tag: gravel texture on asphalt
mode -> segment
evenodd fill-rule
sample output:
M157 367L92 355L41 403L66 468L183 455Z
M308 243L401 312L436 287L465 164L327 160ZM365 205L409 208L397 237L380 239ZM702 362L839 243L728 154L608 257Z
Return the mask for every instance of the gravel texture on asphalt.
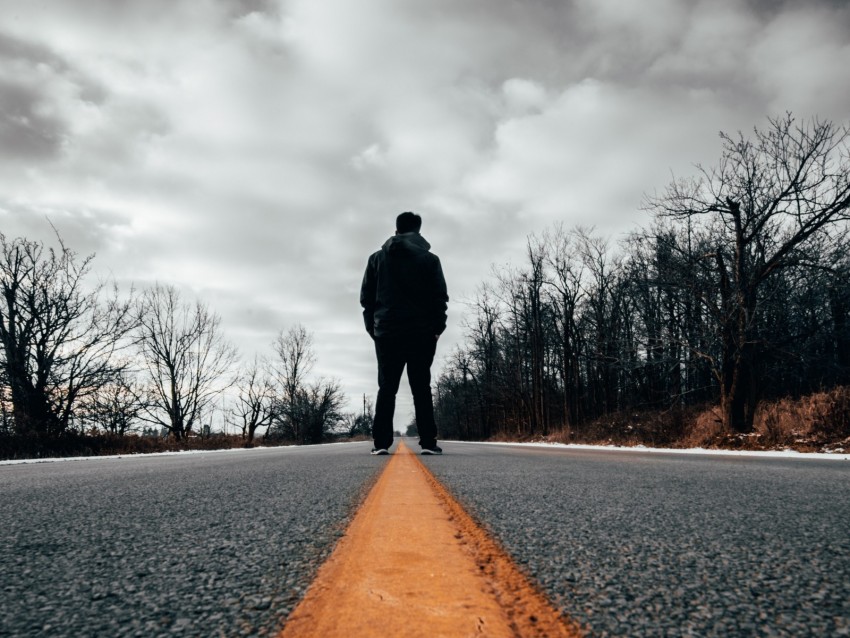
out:
M389 457L370 457L368 443L314 447L261 449L192 455L133 457L0 467L0 636L272 636L302 595Z
M443 442L444 457L422 457L429 468L500 542L559 608L580 622L596 636L850 636L850 462L661 455L476 445Z

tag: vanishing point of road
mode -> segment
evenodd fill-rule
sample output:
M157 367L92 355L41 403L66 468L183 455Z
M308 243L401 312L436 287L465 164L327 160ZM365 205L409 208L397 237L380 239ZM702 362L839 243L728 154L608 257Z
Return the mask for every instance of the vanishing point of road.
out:
M343 534L362 529L415 566L410 549L424 550L434 541L430 574L462 562L436 541L413 533L437 520L460 526L465 510L472 518L445 541L475 546L474 523L500 548L546 604L593 636L850 636L850 461L723 457L451 443L442 457L417 457L398 450L390 457L370 457L368 443L265 449L0 466L0 636L275 636L286 625L293 636L312 592L328 588L312 584L320 571L339 575L349 559L336 557L345 546L374 557ZM420 473L440 495L442 507L417 502L423 483L410 483L407 493L391 491ZM423 615L405 616L405 603L391 608L394 620L409 623L410 635L422 634ZM381 521L400 526L405 519L411 527L402 534L381 536ZM387 565L369 572L367 555L365 577L379 591L375 573L389 574L397 569ZM368 508L375 528L362 527L358 512ZM425 591L441 592L443 575L428 582ZM509 634L528 635L526 629L509 618ZM378 491L388 514L374 509ZM478 634L488 636L488 627L480 616ZM454 635L447 628L433 635Z

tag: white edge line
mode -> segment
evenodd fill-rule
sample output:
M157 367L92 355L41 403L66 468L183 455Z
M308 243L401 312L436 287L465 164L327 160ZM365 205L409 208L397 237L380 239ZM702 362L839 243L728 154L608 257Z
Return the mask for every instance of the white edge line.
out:
M446 442L471 443L482 445L494 445L532 447L555 448L578 450L590 450L683 455L738 456L748 456L766 458L804 459L821 460L850 460L850 454L836 453L820 453L816 452L808 453L789 450L763 451L731 450L696 448L655 448L640 446L616 446L535 442L492 442L448 441Z

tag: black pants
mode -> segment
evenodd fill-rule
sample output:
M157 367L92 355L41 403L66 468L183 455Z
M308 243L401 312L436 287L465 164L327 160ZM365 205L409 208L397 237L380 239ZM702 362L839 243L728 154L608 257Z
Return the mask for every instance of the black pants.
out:
M415 415L421 446L430 447L436 444L436 431L430 382L430 367L434 358L437 340L434 335L401 335L376 337L375 342L378 365L378 383L379 387L373 425L373 440L376 448L387 448L393 443L393 418L397 394L403 370L407 365L407 375L414 401Z

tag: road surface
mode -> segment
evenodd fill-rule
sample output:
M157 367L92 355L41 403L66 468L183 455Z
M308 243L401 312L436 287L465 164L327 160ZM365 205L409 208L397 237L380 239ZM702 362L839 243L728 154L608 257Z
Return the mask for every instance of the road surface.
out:
M738 457L683 456L615 451L589 451L449 443L444 457L423 457L428 467L455 495L462 504L501 540L511 554L542 586L557 606L601 636L850 636L850 461Z
M850 462L685 456L446 443L443 457L422 457L423 462L541 586L554 604L599 636L850 636ZM195 636L274 635L315 574L389 458L369 456L369 443L325 446L0 466L0 636Z
M0 466L0 636L103 636L206 636L274 635L345 528L346 521L388 458L369 456L367 444L342 444L301 448L277 448L195 454Z

